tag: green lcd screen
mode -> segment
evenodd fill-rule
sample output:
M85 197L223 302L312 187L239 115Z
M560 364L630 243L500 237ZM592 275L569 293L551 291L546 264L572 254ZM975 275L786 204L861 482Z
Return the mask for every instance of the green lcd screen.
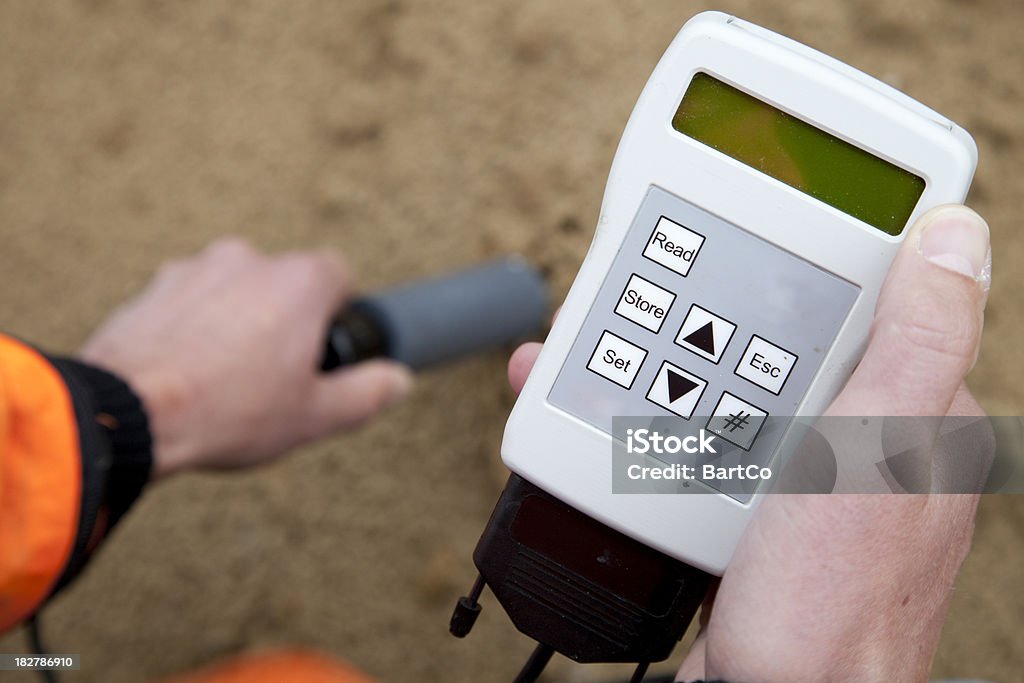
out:
M926 184L922 178L811 125L705 73L697 73L691 81L673 118L673 127L680 132L891 235L900 235Z

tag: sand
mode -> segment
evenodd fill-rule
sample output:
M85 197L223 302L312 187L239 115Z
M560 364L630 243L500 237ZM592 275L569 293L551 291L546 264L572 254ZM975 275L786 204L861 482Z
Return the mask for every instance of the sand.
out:
M562 296L587 248L618 135L651 68L680 24L705 4L679 1L325 2L10 2L0 6L0 326L57 351L71 352L117 303L138 290L161 261L189 254L224 232L243 234L268 251L328 245L345 251L367 288L464 266L502 253L521 253L543 267ZM80 581L45 612L45 629L53 651L82 653L84 669L68 681L142 681L253 648L297 644L341 655L384 681L508 681L530 648L491 602L470 639L460 643L445 633L451 602L473 579L469 555L502 481L496 452L512 396L504 380L504 353L423 375L412 400L362 432L319 443L272 467L240 476L186 476L151 490ZM986 343L969 384L992 413L1020 414L1024 402L1021 289L1024 235L1010 214L1021 198L1023 4L1012 0L749 1L718 6L801 39L892 83L965 125L978 140L982 159L970 202L990 220L995 244L995 283L988 309ZM958 586L934 673L1019 681L1024 592L1020 590L1024 497L985 499L974 549ZM608 674L555 662L559 680L596 680ZM19 633L0 640L0 651L23 651Z

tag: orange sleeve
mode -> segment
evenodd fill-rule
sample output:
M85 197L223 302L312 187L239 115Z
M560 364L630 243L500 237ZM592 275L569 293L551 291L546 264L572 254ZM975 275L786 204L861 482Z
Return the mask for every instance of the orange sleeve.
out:
M0 631L7 630L32 614L46 598L61 575L74 547L79 521L81 486L81 460L75 411L71 396L59 373L43 356L29 347L0 334Z
M306 650L280 650L260 653L245 654L191 673L177 675L161 681L161 683L277 683L281 681L291 681L295 683L373 683L372 680L344 663L322 654Z

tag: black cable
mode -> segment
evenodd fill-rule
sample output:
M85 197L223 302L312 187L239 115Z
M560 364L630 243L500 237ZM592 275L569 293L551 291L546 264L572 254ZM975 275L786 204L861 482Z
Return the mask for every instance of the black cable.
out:
M38 614L32 616L28 622L28 635L30 648L36 656L43 657L47 657L47 649L43 646L38 618ZM40 677L47 683L59 683L59 678L55 670L49 669L39 669Z
M649 662L638 663L632 675L629 680L629 683L642 683L645 675L649 666Z
M554 649L539 642L536 647L518 675L512 683L535 683L547 665L554 653Z
M676 683L676 676L673 674L662 674L656 675L650 678L644 678L646 671L647 664L640 664L629 679L629 683ZM625 683L619 681L615 683ZM640 668L642 665L643 669Z
M482 575L478 575L467 598L470 604L474 605L478 604L478 601L482 594L486 583Z

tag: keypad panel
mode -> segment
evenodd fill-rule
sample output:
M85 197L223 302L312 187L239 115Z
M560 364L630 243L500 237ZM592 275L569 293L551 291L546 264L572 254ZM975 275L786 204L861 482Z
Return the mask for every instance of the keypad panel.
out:
M650 188L549 395L549 403L611 434L612 416L678 416L688 420L687 430L708 429L724 438L726 447L715 463L723 465L768 464L789 421L805 395L860 291L858 287L800 258L661 189Z

